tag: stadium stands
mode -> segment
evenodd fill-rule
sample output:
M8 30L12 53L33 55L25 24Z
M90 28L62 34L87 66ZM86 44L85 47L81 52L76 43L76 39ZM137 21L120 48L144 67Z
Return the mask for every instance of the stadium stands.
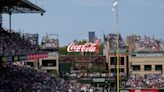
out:
M146 37L141 37L141 39L136 39L135 43L136 41L136 48L137 46L136 51L159 51L163 50L162 42L159 40L153 39L155 38L151 39L150 37L144 36Z
M1 74L0 79L0 92L60 92L67 91L69 87L67 83L60 80L58 80L54 77L48 74L49 73L40 72L29 67L25 66L21 66L9 63L8 64L4 64L0 69ZM61 86L62 84L62 88Z
M9 55L22 54L33 53L38 51L38 45L31 44L29 40L27 39L25 39L25 37L21 35L21 34L17 32L13 32L11 33L3 29L1 29L0 32L0 55L7 55L11 54Z
M1 75L0 78L0 92L80 92L80 90L84 89L88 91L94 89L90 86L84 85L82 85L75 80L73 81L69 81L69 82L61 78L56 78L45 72L37 71L39 70L34 70L34 69L27 66L17 65L13 63L6 63L1 67L0 68ZM91 92L93 92L93 91L89 91Z
M146 88L163 88L164 86L164 76L161 74L154 74L148 73L150 74L146 74L143 76L138 75L140 74L134 74L129 77L126 83L125 89L126 88L139 88L137 89Z
M117 41L116 43L117 39L117 34L114 34L110 33L112 34L108 34L105 36L105 40L109 41L110 48L112 49L116 49L117 43L116 45ZM119 35L119 48L122 49L126 48L125 42L124 42L122 37L120 33Z

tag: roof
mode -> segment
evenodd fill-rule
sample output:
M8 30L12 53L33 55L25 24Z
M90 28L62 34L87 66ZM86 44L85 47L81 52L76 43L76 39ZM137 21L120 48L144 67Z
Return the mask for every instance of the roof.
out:
M16 13L43 13L46 11L44 10L38 6L27 0L0 0L0 12L3 13L13 13L11 14Z

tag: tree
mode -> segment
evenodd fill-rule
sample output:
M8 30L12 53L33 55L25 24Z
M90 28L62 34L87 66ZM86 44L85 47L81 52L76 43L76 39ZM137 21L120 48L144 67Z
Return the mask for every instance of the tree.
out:
M67 53L67 46L63 46L65 47L60 47L59 49L59 53L62 55L66 55Z
M99 55L103 55L104 43L101 43L100 46L99 51Z

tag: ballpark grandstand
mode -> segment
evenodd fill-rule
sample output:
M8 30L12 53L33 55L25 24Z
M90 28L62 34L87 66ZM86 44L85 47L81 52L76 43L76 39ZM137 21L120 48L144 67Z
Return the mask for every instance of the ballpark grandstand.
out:
M10 28L8 29L2 28L2 14L9 14L11 19L12 14L19 13L39 13L42 15L46 11L34 4L28 0L1 0L0 3L0 53L0 73L1 71L0 78L0 92L56 92L67 91L68 89L68 84L65 82L57 79L51 75L44 72L41 72L23 64L25 60L34 60L42 58L47 58L48 53L44 51L41 51L38 44L33 44L28 36L14 31L11 28L11 20L10 23Z
M117 76L116 71L117 65L116 61L118 60L119 72L120 92L164 92L164 44L163 40L157 39L153 37L134 35L127 36L126 41L123 38L120 33L117 40L117 34L111 33L104 35L104 42L101 43L102 51L95 52L85 52L80 52L80 48L88 48L92 45L87 45L79 44L81 45L72 46L72 51L68 51L64 52L67 48L62 49L63 53L67 54L60 55L59 51L60 51L58 36L57 34L49 34L44 37L40 46L38 40L39 34L23 34L19 32L14 31L11 27L11 18L12 14L21 13L40 13L42 16L45 10L28 0L1 0L0 3L0 92L116 92L116 80ZM2 14L9 14L10 17L9 22L9 29L3 28L2 25ZM116 54L117 44L119 42L119 53L118 58ZM103 54L98 54L98 52L103 52ZM53 75L54 71L57 75ZM56 37L55 39L50 36Z

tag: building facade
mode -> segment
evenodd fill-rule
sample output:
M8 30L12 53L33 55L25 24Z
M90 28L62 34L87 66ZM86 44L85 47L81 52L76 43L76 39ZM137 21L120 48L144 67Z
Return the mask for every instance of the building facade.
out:
M125 74L129 75L129 65L128 52L127 54L126 50L120 50L119 53L119 64L120 72ZM109 51L108 62L108 66L109 72L114 73L116 73L117 59L117 55L116 51Z
M129 73L132 74L140 74L142 75L150 73L162 73L163 75L164 71L163 73L164 67L164 52L134 52L136 53L131 53L129 56L129 65L130 69Z
M94 43L95 41L95 32L94 31L90 31L89 33L88 31L89 42Z
M102 68L106 69L106 65L105 56L97 55L60 55L60 63L65 63L63 62L67 63L71 63L70 70L71 70L75 69L80 71L81 72L87 72L87 70L93 67L104 67ZM72 68L74 69L71 69Z
M126 74L129 75L129 65L128 54L126 46L120 34L118 35L119 39L118 38L119 42L118 40L119 44L119 57L117 57L117 52L116 54L117 48L117 34L106 34L108 35L104 35L104 48L103 53L106 57L106 60L108 64L108 68L110 73L114 73L114 75L117 71L116 70L117 62L117 58L119 58L119 65L120 71L122 74Z
M39 66L41 70L46 71L52 73L59 74L59 53L55 52L52 52L48 53L48 58L44 58L39 60Z

